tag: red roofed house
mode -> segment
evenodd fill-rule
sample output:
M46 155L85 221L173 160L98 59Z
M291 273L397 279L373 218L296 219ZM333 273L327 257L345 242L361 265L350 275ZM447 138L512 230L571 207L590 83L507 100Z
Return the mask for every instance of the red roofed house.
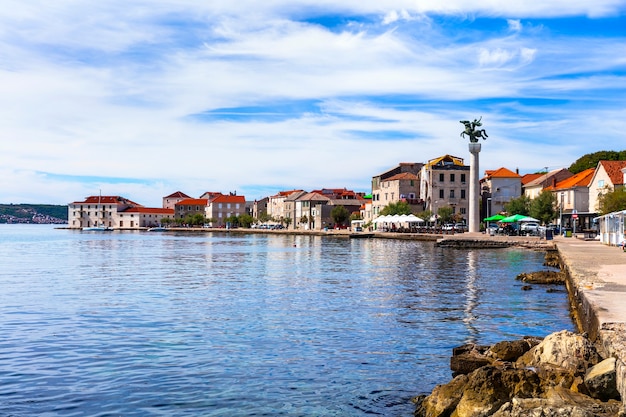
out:
M205 198L188 198L182 200L175 204L175 219L183 219L189 215L194 216L192 215L200 214L206 217L206 209L209 200Z
M234 195L218 195L209 201L206 207L205 216L207 219L211 219L211 226L216 227L221 227L226 226L227 218L233 216L238 216L246 214L246 202L244 196Z
M285 199L293 193L300 193L304 190L290 190L288 191L281 191L277 194L269 197L267 208L267 215L276 220L286 217L285 208Z
M590 229L592 225L592 219L597 216L595 210L590 210L589 185L596 170L594 168L590 168L563 180L558 182L553 185L545 188L550 191L555 195L559 209L559 224L565 227L573 227L576 219L576 229L574 232L586 229Z
M145 207L128 199L118 196L90 196L83 201L79 201L68 204L68 224L70 228L77 228L90 227L98 225L103 225L112 228L136 228L156 226L160 223L161 219L167 217L172 218L174 214L174 210L159 208L154 209Z
M480 181L480 186L482 201L483 213L483 218L491 216L504 211L504 206L513 199L520 197L522 192L522 177L517 173L503 167L493 170L486 170L485 175Z
M191 197L179 191L176 192L171 194L165 197L163 197L163 203L162 207L165 208L171 209L175 209L175 204L185 199L191 198Z
M371 204L371 215L373 219L379 216L382 209L391 203L395 204L401 201L405 201L411 205L412 212L417 213L424 210L424 203L420 196L420 172L424 164L420 163L403 162L392 168L378 175L372 177Z
M591 211L599 211L598 203L600 195L614 190L625 185L624 179L625 175L622 171L626 166L626 161L610 161L604 160L598 162L594 175L589 184L589 206Z
M161 226L165 218L170 219L174 219L174 209L166 208L151 208L140 206L132 207L118 213L118 227L125 229L134 229L147 228Z

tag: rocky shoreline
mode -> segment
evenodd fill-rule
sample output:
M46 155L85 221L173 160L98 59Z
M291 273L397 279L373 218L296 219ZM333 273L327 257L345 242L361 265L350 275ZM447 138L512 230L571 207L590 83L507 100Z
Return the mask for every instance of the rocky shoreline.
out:
M453 349L450 363L453 379L446 384L439 385L428 395L421 395L415 398L416 408L415 417L426 417L596 417L625 416L626 412L616 382L616 359L599 343L594 343L585 335L561 330L544 338L526 337L519 340L505 341L489 346L467 344ZM545 266L560 267L561 271L544 271L521 274L516 278L529 284L565 283L567 278L556 250L547 250Z

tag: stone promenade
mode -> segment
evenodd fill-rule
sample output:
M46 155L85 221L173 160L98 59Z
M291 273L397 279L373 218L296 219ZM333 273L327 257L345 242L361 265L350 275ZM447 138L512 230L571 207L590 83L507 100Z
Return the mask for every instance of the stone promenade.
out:
M617 247L604 245L598 241L573 238L566 238L559 236L554 240L565 269L569 276L568 288L573 305L577 312L581 330L588 333L591 339L600 342L608 354L617 358L617 383L622 399L626 399L626 253Z

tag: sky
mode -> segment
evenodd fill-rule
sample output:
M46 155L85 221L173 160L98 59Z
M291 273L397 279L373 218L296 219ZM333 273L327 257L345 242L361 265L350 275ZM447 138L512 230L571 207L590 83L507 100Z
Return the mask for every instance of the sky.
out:
M160 207L163 197L179 190L195 198L206 191L235 192L250 201L291 189L345 188L363 192L371 191L371 178L403 162L423 162L448 154L470 160L468 140L460 137L462 120L480 119L489 137L481 143L479 172L504 167L524 173L567 167L588 152L626 149L626 0L482 0L345 0L341 1L229 0L103 0L96 2L69 0L3 0L0 18L0 203L66 204L93 195L120 195L150 207Z

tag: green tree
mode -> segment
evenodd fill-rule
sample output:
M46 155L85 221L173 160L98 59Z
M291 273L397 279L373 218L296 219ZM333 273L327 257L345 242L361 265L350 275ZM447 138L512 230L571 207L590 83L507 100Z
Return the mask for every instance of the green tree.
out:
M453 208L450 206L443 206L438 209L438 213L439 219L442 223L448 223L452 221L453 221Z
M238 222L241 227L248 228L254 223L254 219L251 215L247 214L243 214L239 216L238 217Z
M184 219L184 223L191 226L196 226L203 225L206 221L205 217L201 214L197 213L198 214L188 214Z
M286 225L287 230L288 229L290 224L292 223L292 218L288 217L285 217L287 218L282 219Z
M505 211L511 215L516 214L529 215L530 209L530 198L525 195L520 196L520 197L512 199L507 203L504 206Z
M556 195L549 191L543 190L538 197L537 197L530 202L529 215L541 221L541 223L546 224L550 223L558 217L557 206L557 200Z
M361 216L360 212L353 212L350 216L350 220L362 220L362 216Z
M400 215L404 214L408 215L411 214L411 207L406 201L400 201L396 203L390 203L386 206L380 211L380 215Z
M265 223L272 220L272 216L271 216L267 213L262 213L259 215L257 220L262 223Z
M581 157L574 162L568 169L572 173L576 174L585 170L589 168L595 168L600 160L618 161L626 160L626 149L621 151L599 151L594 153L586 154Z
M300 219L299 223L302 224L307 224L309 220L307 215L305 215L307 214L303 215Z
M237 227L240 225L238 216L234 215L228 216L230 217L225 218L225 222L230 224L231 227Z
M331 211L330 215L335 225L345 225L345 222L349 219L350 215L349 211L343 206L339 205L334 207Z
M599 210L599 214L604 215L613 212L622 210L626 210L626 188L620 187L612 191L607 192L600 195L598 200Z

